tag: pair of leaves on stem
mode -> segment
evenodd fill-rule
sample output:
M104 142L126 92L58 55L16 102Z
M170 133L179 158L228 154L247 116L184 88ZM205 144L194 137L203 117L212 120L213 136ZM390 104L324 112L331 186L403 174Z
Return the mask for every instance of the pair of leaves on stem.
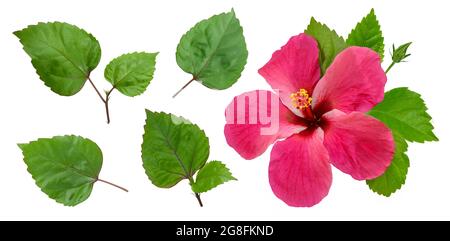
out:
M115 89L130 97L143 94L153 77L157 53L133 53L123 55L111 61L105 69L104 76L113 86L103 97L90 78L90 74L100 62L101 50L99 42L90 34L76 26L65 23L54 22L35 24L14 33L20 40L26 53L31 57L32 63L41 79L54 92L63 96L71 96L79 92L88 79L105 105L108 124L110 120L108 104L111 92ZM162 113L147 112L148 117L142 150L144 167L151 181L158 187L171 187L183 179L188 179L201 206L200 194L230 180L235 180L225 165L218 161L205 162L209 155L209 145L207 136L195 125L188 123L177 123L185 119ZM48 139L42 139L26 144L20 144L28 169L38 185L48 196L65 205L72 206L79 204L88 198L95 182L100 181L116 186L98 178L102 163L102 152L94 142L78 136L58 136ZM185 71L193 75L192 81L196 80L211 89L226 89L236 82L244 68L248 55L242 28L233 10L200 22L183 36L178 46L176 55L178 65ZM196 180L192 177L197 173Z
M409 159L406 153L408 146L406 141L422 143L426 141L439 141L433 132L433 127L431 123L431 117L427 112L427 108L424 102L418 93L412 91L407 88L404 87L391 90L385 93L384 100L367 113L378 119L387 125L391 130L393 134L396 146L395 153L391 164L382 176L372 180L367 181L368 186L374 191L385 196L389 196L401 187L405 182L409 165Z
M90 78L90 74L99 64L101 53L100 45L96 38L82 29L66 23L55 22L33 25L14 33L20 40L25 50L32 59L32 63L41 79L51 90L60 95L71 96L79 92L88 79L105 105L107 116L107 122L109 123L109 112L108 103L111 92L115 89L128 96L136 96L143 93L152 79L155 68L155 61L157 53L134 53L123 55L112 61L105 69L105 78L112 84L112 88L103 96L94 85ZM182 36L178 45L176 53L176 62L182 70L193 75L192 79L176 93L174 97L195 80L200 82L208 88L221 90L228 88L238 80L247 62L248 53L242 28L239 21L236 17L234 10L229 12L215 15L198 23Z
M389 196L401 187L405 182L407 173L409 166L409 160L406 154L408 146L407 141L414 142L437 141L438 139L433 132L433 127L430 122L431 118L427 112L427 108L419 94L406 88L396 88L385 93L384 100L372 109L368 114L378 119L387 125L391 130L393 134L396 146L395 153L391 164L382 176L371 180L367 180L366 183L372 191L385 196ZM337 55L348 46L356 46L367 47L377 52L382 60L384 56L384 40L380 26L373 9L362 19L351 32L345 40L334 31L312 18L310 23L305 32L316 39L318 43L320 52L319 58L322 75L324 74ZM387 73L394 64L402 62L408 55L407 50L411 43L407 43L397 48L394 47L392 55L392 63L386 71Z
M72 96L79 92L87 81L89 80L104 103L107 111L107 118L109 124L109 116L108 103L111 92L115 89L127 96L133 97L142 94L146 89L153 77L157 53L136 52L122 55L111 61L104 70L104 78L112 84L112 88L107 92L105 97L99 92L90 78L91 72L96 68L100 61L101 55L101 50L100 45L96 38L82 29L70 24L58 22L52 22L50 23L39 23L36 25L31 25L22 30L14 32L22 44L25 51L32 59L32 64L36 70L41 80L54 92L63 96Z
M146 111L147 118L142 148L142 158L145 171L154 185L164 188L169 188L175 185L183 179L188 179L192 189L201 205L200 193L204 193L217 186L231 180L236 180L225 165L218 161L206 162L209 155L209 141L203 130L183 118L169 114ZM27 144L18 144L23 154L29 172L43 192L56 201L68 206L74 206L86 200L91 194L94 184L98 181L106 183L126 191L126 189L99 178L99 174L102 167L103 155L96 143L83 137L70 135L72 136L56 136L52 138L42 138ZM196 178L194 182L194 176L197 172Z
M213 89L221 90L226 89L233 85L239 78L244 68L247 61L248 54L242 28L239 21L236 17L234 10L229 12L215 15L198 23L182 36L178 45L176 53L176 60L179 67L186 72L192 74L192 79L175 94L174 97L195 80L207 87Z
M383 60L384 52L384 39L382 35L381 28L376 17L374 10L372 8L371 12L358 23L348 36L346 41L343 37L338 35L335 31L330 29L327 25L321 23L312 18L311 19L310 23L305 31L305 33L315 38L318 43L320 53L319 58L322 76L338 54L348 46L358 46L370 48L378 53Z
M207 162L209 155L209 141L204 131L196 125L181 117L161 112L154 112L146 110L147 117L144 129L145 131L143 138L142 153L143 166L149 178L154 185L161 188L168 188L172 187L184 179L187 179L201 206L200 192L201 194L225 182L232 180L236 180L225 165L219 161L213 161ZM197 173L195 180L193 176Z

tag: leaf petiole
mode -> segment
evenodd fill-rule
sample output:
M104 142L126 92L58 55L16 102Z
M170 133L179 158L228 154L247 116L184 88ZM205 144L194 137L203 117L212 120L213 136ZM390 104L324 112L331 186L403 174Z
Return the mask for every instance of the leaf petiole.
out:
M88 80L91 84L96 92L103 102L105 102L105 99L104 98L98 90L97 88L90 77L89 75L87 78Z
M194 194L201 208L202 206L203 208L203 203L200 196L200 193L194 192ZM192 177L189 177L188 179L191 186L191 188L194 184L195 183Z
M128 192L128 190L120 186L115 184L108 181L107 181L97 178L96 181L99 181L107 184L122 190L126 192Z
M113 86L110 90L106 92L106 97L103 97L102 95L91 79L89 75L88 77L88 80L91 84L94 89L102 101L105 105L106 114L107 118L107 124L111 123L110 122L109 105L109 101L111 92L115 89L115 86Z
M199 203L200 207L203 207L203 205L202 201L200 197L200 194L199 193L195 193L195 197L196 197Z
M193 78L189 81L179 90L171 97L174 98L183 90L195 80L196 80L196 78L194 75Z
M110 95L111 93L115 88L115 86L114 86L107 92L106 93L106 97L104 102L105 106L106 113L107 117L107 122L109 125L110 121L109 106Z

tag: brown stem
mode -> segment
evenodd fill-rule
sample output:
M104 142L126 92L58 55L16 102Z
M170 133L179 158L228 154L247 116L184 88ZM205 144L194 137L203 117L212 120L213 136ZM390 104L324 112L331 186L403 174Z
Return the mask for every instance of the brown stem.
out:
M105 107L107 119L107 124L110 124L110 119L109 108L109 104L108 99L105 103Z
M104 104L105 106L106 114L107 118L107 122L109 125L110 121L109 106L109 101L111 92L115 89L115 86L112 87L111 90L106 93L106 97L103 97L91 79L89 75L88 78L87 76L88 80L100 98Z
M174 98L183 90L190 84L195 80L196 80L196 78L194 75L193 78L189 81L179 90L171 97Z
M103 102L105 103L106 101L97 88L89 76L88 75L88 80L91 84L98 95Z
M128 192L128 190L120 186L104 180L97 178L97 181L99 181L110 185L120 189L126 192Z
M115 86L113 86L106 94L105 103L104 101L105 107L107 118L107 124L111 123L110 122L109 104L110 96L111 92L115 89Z
M199 193L195 193L195 196L201 208L202 206L203 208L203 204L202 201L200 197L200 194Z
M201 208L202 206L203 208L203 204L202 201L200 197L200 193L194 192L194 194ZM191 186L191 188L194 184L195 183L192 177L192 176L189 175L185 177L188 179Z

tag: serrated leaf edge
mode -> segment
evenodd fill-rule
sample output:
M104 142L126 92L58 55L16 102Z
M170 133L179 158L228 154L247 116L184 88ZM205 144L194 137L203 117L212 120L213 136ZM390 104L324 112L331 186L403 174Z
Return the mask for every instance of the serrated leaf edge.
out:
M424 111L425 115L424 116L428 121L431 126L430 132L431 130L432 135L429 135L425 133L422 133L422 131L418 130L413 127L412 128L428 137L429 139L425 139L420 141L404 139L410 142L412 142L423 143L427 141L439 141L438 137L434 134L433 129L434 131L434 126L432 123L432 118L428 113L428 108L425 102L420 94L416 92L411 90L407 87L400 87L389 90L388 92L395 90L399 90L404 89L413 93L418 96L419 100L420 99L424 106ZM368 112L372 112L381 113L385 115L393 118L402 123L405 123L402 121L398 120L393 116L384 112L378 111L373 109Z
M199 21L192 27L182 35L177 46L175 55L177 56L177 55L181 41L187 35L194 29L198 27L198 25L199 25L211 19L222 15L226 15L230 13L232 14L232 17L234 17L239 25L241 30L242 30L242 34L244 37L245 50L246 54L245 62L242 67L239 71L239 75L236 77L236 81L226 88L225 89L229 88L235 84L240 78L245 67L248 61L248 53L247 44L245 38L244 30L241 24L239 19L237 18L233 7L229 12L223 12L218 14L214 14L214 15ZM204 85L200 79L193 73L188 72L181 68L177 63L180 69L181 69L185 72L191 74L194 80L200 83L208 88L211 88L208 86ZM203 66L201 70L198 72L202 72L200 71L206 66ZM227 29L229 24L228 22ZM217 90L221 90L223 89L219 89ZM231 18L230 21L231 23Z
M308 33L306 33L310 30L308 30L312 23L313 24L317 24L331 32L331 33L336 35L345 45L344 49L342 50L341 51L341 52L346 48L348 47L346 42L344 38L340 35L333 29L332 29L325 24L318 21L313 17L311 17L310 22L304 32L305 33L310 36L312 36ZM335 56L334 57L332 61L330 61L330 63L326 70L322 70L322 66L321 62L323 61L322 56L323 56L323 52L319 46L319 61L321 72L321 76L325 75L326 71L331 64L333 63L334 59L339 53ZM318 45L319 45L319 42L314 38L316 41Z
M377 18L375 14L375 11L373 7L370 12L365 16L364 16L362 20L357 23L357 24L351 31L348 35L346 40L345 41L348 45L348 42L347 41L354 32L358 26L360 24L364 21L367 21L368 18L372 16L375 18L375 21L379 30L381 33L381 38L383 42L383 47L382 52L383 52L381 56L380 57L381 61L383 61L385 53L384 55L385 48L384 50L385 45L384 42L384 37L382 34L381 26L378 19ZM376 51L377 53L379 52L377 51Z
M49 198L54 201L68 207L73 207L78 205L82 203L87 200L90 196L92 192L94 185L97 181L98 177L96 178L91 177L86 175L86 177L92 178L93 182L88 185L92 185L92 188L90 188L89 192L85 199L77 203L71 204L67 204L59 201L55 198L46 193L38 184L37 181L37 177L32 173L28 164L27 163L25 155L23 148L24 146L37 142L45 140L50 140L57 137L74 137L81 138L85 140L88 140L92 142L97 145L97 144L88 138L85 138L81 136L75 135L57 135L59 136L55 136L48 138L39 138L33 141L31 141L27 143L19 143L17 144L20 149L21 149L23 157L23 160L27 167L27 172L31 175L33 180L34 180L35 184L41 191L43 193L49 197L47 198ZM87 184L82 184L84 185L76 186L79 187Z
M409 158L406 154L406 152L405 152L401 154L402 156L402 158L406 158L408 161L408 165L406 169L405 178L400 184L402 184L390 193L386 193L380 192L374 189L369 185L367 185L371 191L372 191L377 194L381 196L388 197L389 197L393 194L394 194L402 188L406 182L409 168L410 166L410 162ZM397 166L394 167L398 168ZM390 167L389 165L388 169ZM390 163L393 164L395 163Z
M100 43L92 34L81 28L73 24L67 23L65 22L56 21L52 22L39 22L36 24L31 24L20 30L14 31L13 34L18 38L20 43L22 44L22 48L27 55L29 54L25 51L25 47L22 41L19 36L20 32L21 32L31 27L36 27L41 25L54 24L65 24L69 25L78 29L89 36L92 39L96 41L100 46ZM71 95L63 95L55 92L50 85L49 85L44 81L36 68L33 63L33 58L30 56L31 61L30 61L36 74L39 78L44 84L46 86L54 93L58 95L67 97L69 96L73 96L77 94L81 91L86 83L86 81L89 77L90 73L85 73L80 69L76 66L75 66L78 70L84 74L87 74L86 78L83 84L79 90L73 94ZM100 64L101 56L101 47L100 50L100 55L99 62ZM97 68L98 67L98 63L96 67Z
M119 82L123 80L123 79L120 80L113 84L110 82L111 80L106 77L106 71L107 69L113 62L118 60L118 59L132 55L139 54L139 55L143 54L154 55L155 59L155 63L156 61L156 59L159 54L159 52L155 52L137 51L133 51L135 52L131 52L120 55L112 59L106 66L104 70L104 78L111 84L112 84L113 88L116 88L116 86ZM122 93L120 94L122 94L129 97L135 97L144 94L145 90L144 92L137 95L131 96L126 95ZM153 72L152 77L149 82L154 79L154 74ZM155 69L156 71L156 67L155 65ZM119 92L121 92L120 90Z
M188 173L188 175L179 175L183 177L180 181L179 181L171 186L163 187L156 185L147 173L147 171L144 165L144 162L142 161L142 166L146 174L146 175L153 185L159 188L163 188L168 189L173 187L183 180L188 180L192 179L194 175L208 163L208 161L205 162L197 171L192 173ZM173 116L187 120L186 118L162 111L153 111L146 109L145 110L146 114L146 118L144 126L144 134L142 135L141 154L141 161L142 159L143 161L143 156L142 151L144 147L144 137L146 133L145 129L147 124L147 114L148 112L156 114L163 114L171 116ZM201 130L207 139L209 144L209 138L206 134L204 130L197 125L198 124L190 123L183 122L178 124L183 125L187 125L194 126Z
M82 28L79 27L73 24L68 23L66 22L55 21L51 22L39 22L36 24L27 25L26 27L20 30L14 31L13 33L19 40L25 53L30 57L31 61L30 61L36 74L39 78L52 92L61 96L67 97L75 95L81 91L85 85L86 81L89 77L90 73L85 73L80 69L76 66L75 66L78 70L84 74L87 74L85 81L81 87L78 91L71 95L63 95L55 92L50 85L47 84L42 78L38 71L35 67L33 63L33 58L25 51L25 47L22 41L19 36L20 32L21 32L31 27L36 27L41 25L54 24L66 24L76 28L88 35L89 37L99 43L99 42L93 35ZM101 48L99 48L100 54L99 63L101 60ZM97 68L98 67L98 63L96 67Z
M231 179L227 180L220 184L214 187L208 189L202 192L198 192L201 193L205 193L211 190L216 188L217 187L230 181L237 181L238 179L234 177L232 173L228 167L222 162L217 160L211 160L213 161L206 162L204 166L198 170L200 171L206 164L213 163L218 163L222 164L229 173L230 173ZM191 188L193 189L193 187ZM193 191L195 190L191 190Z

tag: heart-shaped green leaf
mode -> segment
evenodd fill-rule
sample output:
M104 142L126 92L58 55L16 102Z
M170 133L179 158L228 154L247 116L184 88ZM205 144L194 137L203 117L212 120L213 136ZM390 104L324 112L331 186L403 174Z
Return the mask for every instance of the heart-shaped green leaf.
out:
M209 141L204 132L196 125L186 122L186 120L177 116L160 112L153 112L146 109L147 118L145 128L144 126L145 133L143 137L142 154L143 166L149 178L155 186L165 188L169 188L173 186L183 179L192 179L192 177L205 163L209 155Z
M374 9L372 9L370 13L361 20L351 32L348 37L346 41L347 45L352 46L357 46L366 47L370 48L378 53L382 61L384 54L384 37L383 39L381 28L375 14Z
M192 185L192 189L194 193L201 193L206 192L228 181L233 180L237 180L232 175L228 168L222 162L218 161L213 161L206 163L204 167L200 169L196 177L196 181Z
M74 206L86 200L90 195L95 182L100 181L113 185L126 191L127 190L98 178L102 165L103 158L100 148L91 140L78 136L70 136L56 136L52 138L42 138L27 144L18 144L23 153L24 159L29 171L36 183L41 189L45 193L51 198L67 206Z
M312 17L310 23L305 31L305 33L315 38L318 44L319 50L319 57L322 75L325 74L327 69L331 64L336 56L343 50L347 47L347 46L343 38L337 34L334 30L332 30L327 26L318 22Z
M196 125L181 117L161 112L154 112L146 110L147 117L144 129L145 132L143 137L142 154L143 166L148 177L155 186L163 188L169 188L175 185L183 179L187 179L191 186L200 205L203 206L200 196L200 192L205 192L227 181L235 179L225 165L217 161L206 163L209 153L209 141L203 130ZM198 170L197 181L194 183L194 176Z
M369 113L371 115L385 123L389 128L400 135L405 139L412 142L437 141L438 139L433 132L433 126L431 123L431 117L427 112L427 108L424 102L418 93L412 91L405 87L393 89L385 93L384 100L372 109Z
M220 14L199 22L185 34L182 37L178 45L176 55L177 65L186 72L193 75L193 79L198 81L208 88L221 90L228 88L236 82L240 76L247 61L248 53L242 28L239 21L236 17L235 13L232 9L230 12Z
M58 22L53 22L49 23L40 23L36 25L31 25L24 29L13 33L20 39L26 53L31 57L33 65L41 79L51 90L60 95L66 96L70 96L79 92L85 83L91 71L95 69L100 61L101 51L99 43L93 36L82 29L70 24Z
M153 78L153 74L155 70L156 57L158 53L149 53L142 52L138 53L133 53L125 54L112 60L107 66L104 73L105 78L112 84L114 88L118 90L123 94L132 97L142 94L150 83Z

